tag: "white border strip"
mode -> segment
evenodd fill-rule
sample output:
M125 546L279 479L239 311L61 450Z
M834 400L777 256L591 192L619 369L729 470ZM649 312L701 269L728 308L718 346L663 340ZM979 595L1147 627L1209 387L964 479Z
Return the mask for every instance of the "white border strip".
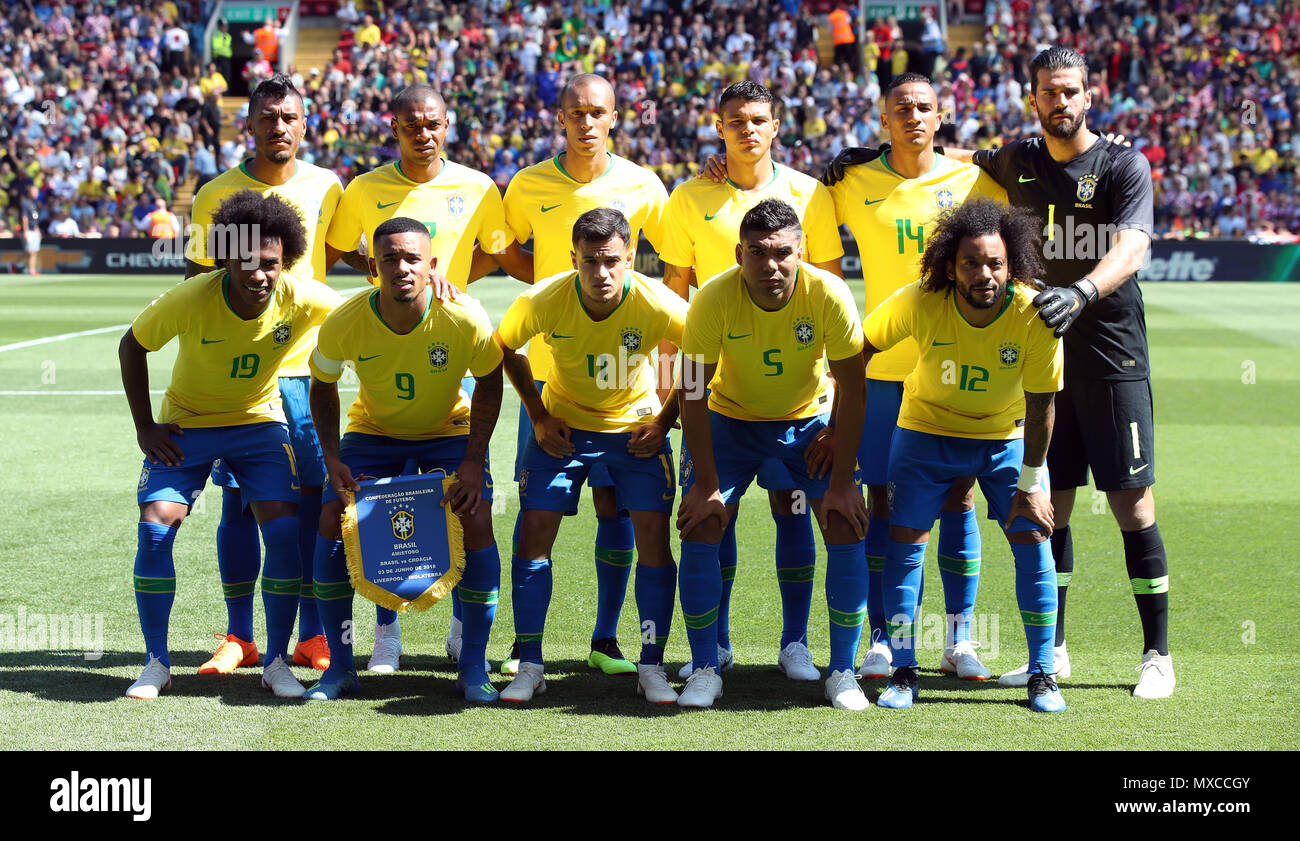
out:
M0 346L0 352L25 348L63 340L124 330L130 327L130 324L121 324L70 333L56 335Z

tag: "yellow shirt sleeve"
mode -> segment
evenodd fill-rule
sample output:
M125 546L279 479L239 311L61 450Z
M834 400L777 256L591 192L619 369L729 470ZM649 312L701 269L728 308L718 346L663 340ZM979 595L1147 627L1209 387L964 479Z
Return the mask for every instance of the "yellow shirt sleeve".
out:
M477 378L488 375L501 364L504 354L493 338L494 332L489 318L481 303L474 301L472 306L468 307L475 329L472 352L468 370L471 375Z
M901 288L875 308L864 321L863 328L865 341L878 351L885 351L904 339L914 335L912 316L916 311L920 291L919 282L914 282Z
M1064 383L1063 342L1053 335L1052 329L1043 324L1041 319L1035 318L1033 326L1029 328L1028 345L1022 373L1024 391L1035 393L1051 393L1061 391Z
M706 293L713 285L707 285L699 290L693 303L688 310L683 333L681 348L696 364L709 365L718 363L721 355L723 311L720 295Z
M526 201L524 183L524 179L516 177L511 179L510 183L507 187L503 202L503 212L505 224L509 227L515 241L526 243L532 235L532 229L525 206Z
M497 330L503 342L512 349L518 350L544 329L534 298L539 286L533 286L514 300L503 316Z
M807 244L807 252L803 260L812 263L822 263L837 259L844 255L842 240L839 233L835 204L828 189L823 185L818 183L803 219L804 232Z
M690 210L690 203L684 191L678 188L669 198L662 220L662 240L659 252L661 259L667 264L679 267L691 267L695 265L696 254L694 244L694 239L689 230L689 221L692 217Z
M362 205L365 199L356 180L342 194L331 219L326 237L327 244L334 249L346 252L355 252L359 246L363 230Z
M207 189L206 185L195 196L191 209L191 219L190 238L186 245L186 259L206 267L215 267L215 262L207 252L207 228L211 224L212 216L216 208L216 191Z
M669 197L662 181L657 176L653 176L647 181L653 197L647 207L646 218L641 230L654 248L659 251L664 243L665 231L665 223L664 218L669 201Z
M173 338L184 332L188 324L188 315L196 310L190 304L188 292L190 288L183 283L168 290L149 304L133 321L131 328L133 334L140 345L150 352L158 351Z
M477 239L484 252L495 254L505 251L516 239L511 227L507 225L502 196L494 184L486 188L481 199L481 216Z
M832 275L833 280L825 282L826 293L824 306L825 340L825 353L828 360L839 361L860 354L863 348L864 340L862 326L857 316L856 302L846 284L838 278Z

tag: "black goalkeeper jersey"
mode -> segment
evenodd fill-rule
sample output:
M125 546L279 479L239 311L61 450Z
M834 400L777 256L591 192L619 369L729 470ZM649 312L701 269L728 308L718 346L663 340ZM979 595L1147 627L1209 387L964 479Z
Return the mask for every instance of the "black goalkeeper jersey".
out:
M1006 189L1010 202L1035 214L1043 224L1043 261L1048 285L1068 286L1089 274L1109 248L1115 231L1133 227L1150 235L1153 227L1153 192L1149 163L1139 152L1100 138L1086 151L1064 164L1052 159L1043 137L1016 141L999 149L975 151L974 160ZM1150 376L1143 302L1137 279L1131 277L1110 295L1088 306L1064 336L1066 375L1109 380L1139 380Z

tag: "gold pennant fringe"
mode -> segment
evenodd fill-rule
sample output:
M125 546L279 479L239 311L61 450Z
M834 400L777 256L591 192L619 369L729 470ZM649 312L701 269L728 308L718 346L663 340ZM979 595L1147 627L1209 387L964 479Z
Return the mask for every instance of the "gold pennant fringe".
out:
M368 600L399 613L426 610L446 596L459 582L464 572L465 556L462 523L447 504L442 506L445 514L450 569L414 600L408 601L364 578L354 493L345 490L344 497L346 503L341 522L347 567L353 588ZM450 486L456 482L456 475L444 475L442 486L444 498Z

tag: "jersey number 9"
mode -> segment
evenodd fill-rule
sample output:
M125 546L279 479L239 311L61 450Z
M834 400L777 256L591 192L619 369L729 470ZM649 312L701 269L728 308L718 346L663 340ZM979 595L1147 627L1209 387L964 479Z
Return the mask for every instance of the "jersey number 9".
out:
M413 400L415 395L415 382L412 374L403 372L400 372L395 375L395 385L398 392L398 398L404 400Z

